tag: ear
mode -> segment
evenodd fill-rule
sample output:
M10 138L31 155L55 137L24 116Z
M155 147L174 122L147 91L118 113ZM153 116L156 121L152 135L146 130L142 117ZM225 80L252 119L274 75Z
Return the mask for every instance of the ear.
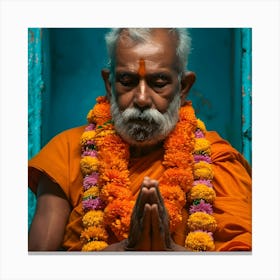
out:
M185 72L182 74L181 83L181 90L180 92L181 104L184 104L186 98L190 90L196 79L196 76L194 72L188 71L190 72Z
M110 100L111 96L111 84L109 80L110 70L108 69L102 69L101 74L104 82L104 86L105 86L107 98Z

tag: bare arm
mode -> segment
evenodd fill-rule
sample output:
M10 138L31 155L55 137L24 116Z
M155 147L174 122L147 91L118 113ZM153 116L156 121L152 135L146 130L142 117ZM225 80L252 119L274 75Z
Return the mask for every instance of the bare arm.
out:
M37 196L37 206L33 221L30 228L28 239L28 251L54 251L58 250L61 246L63 239L65 227L71 210L70 205L62 190L59 185L50 180L46 175L42 175L42 176L39 182Z

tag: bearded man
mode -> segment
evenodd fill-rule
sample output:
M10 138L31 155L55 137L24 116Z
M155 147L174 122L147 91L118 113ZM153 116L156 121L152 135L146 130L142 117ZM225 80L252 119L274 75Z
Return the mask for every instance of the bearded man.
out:
M251 169L245 159L215 132L207 131L203 122L196 118L190 101L185 100L195 80L195 74L186 70L188 56L190 48L190 37L185 29L167 29L163 28L139 29L122 28L113 30L107 34L106 39L110 61L110 68L101 71L106 90L106 96L97 98L97 103L87 115L88 125L68 130L54 137L29 163L29 186L37 196L37 208L29 233L29 251L45 250L94 251L100 250L115 251L216 251L251 250Z

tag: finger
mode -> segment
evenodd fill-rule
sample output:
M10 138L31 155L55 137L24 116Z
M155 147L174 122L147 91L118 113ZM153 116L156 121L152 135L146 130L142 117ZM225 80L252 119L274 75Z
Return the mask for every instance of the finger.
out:
M156 194L159 207L158 212L159 210L159 214L162 220L164 220L166 216L168 220L168 213L166 209L162 195L161 195L159 187L157 187L159 186L155 187Z
M149 200L150 194L149 192L150 188L151 188L158 185L158 182L155 180L151 180L148 176L144 177L136 203L136 209L137 217L140 218L143 216L144 207L146 203L148 203L152 204Z
M153 204L151 207L151 213L152 233L152 240L151 238L152 246L152 250L159 251L165 250L166 246L165 245L165 237L163 229L162 222L160 218L158 210L158 206L157 204Z
M148 194L148 189L145 187L141 187L140 191L137 198L133 212L133 217L137 219L137 220L142 218L144 209L144 205L147 203L149 195Z
M150 237L151 227L151 205L147 204L145 204L144 209L143 215L142 228L143 237L146 238Z
M132 245L134 246L130 246L130 250L145 251L150 251L151 249L151 207L149 204L145 204L143 213L143 217L141 222L141 226L139 232L139 237L137 241L133 244L129 244Z
M148 201L151 205L153 204L157 204L158 206L159 216L160 214L161 219L165 218L163 217L168 215L167 214L165 207L164 202L159 190L158 186L157 185L152 187L148 190Z
M143 184L149 189L153 187L158 187L158 183L159 184L157 180L151 179L150 178L146 176L145 178L144 176Z

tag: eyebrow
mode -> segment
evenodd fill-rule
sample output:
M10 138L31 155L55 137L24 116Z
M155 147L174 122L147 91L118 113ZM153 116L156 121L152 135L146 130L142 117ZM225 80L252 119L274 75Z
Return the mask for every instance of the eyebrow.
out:
M124 75L139 76L143 76L139 74L139 72L128 70L116 70L116 75ZM159 70L151 73L145 73L146 76L169 76L170 78L171 74L169 71Z

